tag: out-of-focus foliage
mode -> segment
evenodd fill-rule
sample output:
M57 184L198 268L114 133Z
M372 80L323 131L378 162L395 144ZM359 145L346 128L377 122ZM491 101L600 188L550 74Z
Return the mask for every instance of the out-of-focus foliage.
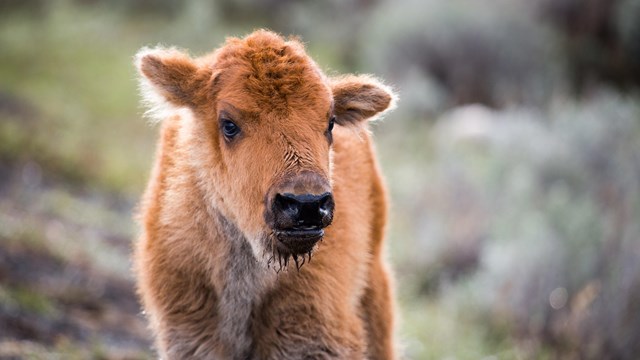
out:
M421 269L416 291L429 295L436 293L475 311L492 326L508 330L517 337L556 347L561 354L582 358L631 358L640 351L638 345L640 302L640 266L637 261L640 251L640 228L635 220L640 214L640 108L637 103L605 93L586 103L558 103L545 112L523 109L496 112L480 106L463 107L443 116L432 133L435 150L429 183L413 194L417 211L410 223L417 225L413 247L424 248L405 260L410 271ZM536 357L538 349L533 348L530 355Z
M410 106L415 106L416 110L433 114L455 105L480 102L492 106L503 106L519 103L542 104L551 94L546 90L558 86L556 80L562 71L553 48L553 35L533 17L531 3L495 0L478 2L461 0L448 1L446 5L441 5L439 1L416 1L406 0L407 6L399 6L394 2L389 2L379 9L376 15L381 20L370 23L373 42L366 42L367 50L364 54L365 59L373 59L377 70L389 73L397 81L410 83ZM416 11L416 6L426 10ZM497 6L501 11L494 11Z
M601 82L610 83L622 88L637 87L640 80L640 23L640 2L636 0L589 0L585 1L575 0L541 0L541 15L561 33L566 64L570 73L570 80L575 91L580 92Z
M436 114L451 106L473 103L481 103L494 107L517 105L545 106L559 92L585 93L605 84L617 86L623 89L637 88L640 83L640 59L638 55L640 6L637 0L537 1L519 1L499 0L481 1L453 0L443 4L439 1L404 0L399 2L388 2L377 8L373 21L367 23L372 42L367 40L362 62L370 60L377 70L391 74L395 81L408 85L410 100L409 109L424 114Z
M373 72L385 79L400 93L399 109L373 127L392 199L392 220L388 243L397 272L400 321L398 338L406 358L506 358L633 359L640 351L640 138L640 0L373 0L323 1L196 0L185 2L162 0L0 0L0 356L71 358L150 358L148 334L135 302L128 260L129 244L136 232L131 216L150 167L157 130L142 120L131 59L140 46L162 44L187 48L196 56L217 47L229 35L241 36L260 26L301 36L315 60L330 74L345 72Z

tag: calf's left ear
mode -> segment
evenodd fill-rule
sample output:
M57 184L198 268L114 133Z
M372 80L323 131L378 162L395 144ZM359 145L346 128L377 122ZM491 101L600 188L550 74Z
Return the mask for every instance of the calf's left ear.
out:
M354 124L367 119L373 118L388 110L394 108L397 97L391 89L373 77L366 75L349 75L341 77L330 79L330 84L332 89L334 100L334 113L336 117L336 122L341 125Z

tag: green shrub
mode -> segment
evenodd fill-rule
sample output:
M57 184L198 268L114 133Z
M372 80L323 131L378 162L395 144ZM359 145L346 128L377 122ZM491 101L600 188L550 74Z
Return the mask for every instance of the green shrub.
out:
M416 249L405 261L424 276L419 281L427 286L433 296L454 300L499 331L507 330L515 339L541 344L532 354L549 347L559 354L593 359L606 358L632 359L640 350L640 317L640 264L637 260L640 253L640 149L640 109L636 98L623 98L607 92L584 102L557 102L546 112L517 109L497 111L476 107L458 109L446 115L438 122L432 134L436 149L430 166L438 176L416 191L415 209L421 209L415 218Z

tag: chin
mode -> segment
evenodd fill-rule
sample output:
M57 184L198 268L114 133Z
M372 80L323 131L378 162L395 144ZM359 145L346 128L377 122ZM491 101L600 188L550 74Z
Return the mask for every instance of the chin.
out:
M312 257L313 252L316 247L318 242L322 240L324 236L324 229L293 229L291 230L272 230L266 240L264 255L266 259L268 267L273 269L278 273L283 270L287 270L290 264L294 264L298 271L306 263L310 262Z

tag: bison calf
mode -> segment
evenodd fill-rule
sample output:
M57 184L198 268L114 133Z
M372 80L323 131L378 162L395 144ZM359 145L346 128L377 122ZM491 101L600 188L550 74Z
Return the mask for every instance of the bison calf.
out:
M242 39L232 38L212 53L195 59L175 49L142 49L136 57L143 97L152 116L163 120L155 165L140 207L142 233L136 245L134 261L139 294L153 330L162 359L393 359L393 307L391 281L383 249L383 243L388 203L366 122L394 105L394 93L371 76L327 77L306 53L301 43L261 29Z

